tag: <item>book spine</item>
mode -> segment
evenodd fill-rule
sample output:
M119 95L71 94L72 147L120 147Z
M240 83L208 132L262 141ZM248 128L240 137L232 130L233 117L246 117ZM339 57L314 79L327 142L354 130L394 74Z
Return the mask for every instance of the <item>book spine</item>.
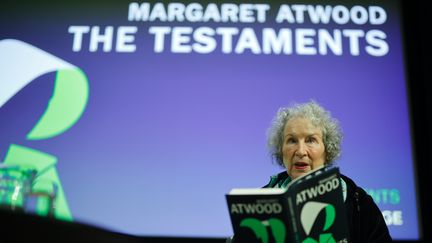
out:
M288 199L289 218L290 222L289 227L291 235L292 242L298 243L300 242L298 225L297 222L296 217L295 208L292 196L289 196Z

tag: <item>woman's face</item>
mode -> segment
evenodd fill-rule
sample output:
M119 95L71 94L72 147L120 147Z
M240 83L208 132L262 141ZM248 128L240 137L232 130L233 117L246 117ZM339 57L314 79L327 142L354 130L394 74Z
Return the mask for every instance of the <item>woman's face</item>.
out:
M314 126L308 119L300 118L292 118L285 124L284 131L284 142L282 147L283 161L289 175L293 179L294 179L312 170L320 167L324 165L326 155L323 140L322 130Z

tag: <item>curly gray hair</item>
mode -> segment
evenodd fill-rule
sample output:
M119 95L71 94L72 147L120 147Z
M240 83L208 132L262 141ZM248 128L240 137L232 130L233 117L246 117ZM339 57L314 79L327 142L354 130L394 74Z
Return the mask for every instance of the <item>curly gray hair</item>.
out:
M268 148L271 156L280 166L284 167L282 149L284 138L284 131L285 125L290 119L299 117L307 119L312 122L313 125L321 129L323 137L323 141L325 148L326 156L325 165L333 164L336 159L340 156L341 150L342 131L337 120L331 116L330 112L327 111L316 102L312 100L309 102L301 104L294 104L290 106L280 108L273 120L267 132L268 142Z

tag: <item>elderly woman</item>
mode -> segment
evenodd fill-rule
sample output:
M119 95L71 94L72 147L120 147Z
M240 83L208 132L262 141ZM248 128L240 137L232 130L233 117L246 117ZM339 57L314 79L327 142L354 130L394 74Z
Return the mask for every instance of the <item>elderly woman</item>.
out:
M296 104L289 107L281 108L277 113L268 132L268 144L271 155L274 160L286 170L271 177L270 182L264 187L285 187L291 180L320 167L332 164L340 156L342 134L337 120L331 117L330 113L320 106L317 102L312 101L304 104ZM380 210L371 197L361 188L355 184L353 180L341 174L341 179L343 190L343 194L349 226L349 231L351 242L388 242L392 241L391 237Z

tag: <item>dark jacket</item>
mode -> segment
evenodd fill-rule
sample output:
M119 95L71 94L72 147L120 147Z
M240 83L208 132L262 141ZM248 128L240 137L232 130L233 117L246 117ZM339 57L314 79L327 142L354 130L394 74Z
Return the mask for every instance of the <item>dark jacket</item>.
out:
M347 186L347 197L345 203L349 227L349 231L351 242L355 243L382 242L391 242L392 240L382 214L380 210L373 200L371 196L367 194L364 190L355 184L355 182L346 176L341 175ZM264 187L271 187L284 181L289 176L285 171L278 174L277 177Z

